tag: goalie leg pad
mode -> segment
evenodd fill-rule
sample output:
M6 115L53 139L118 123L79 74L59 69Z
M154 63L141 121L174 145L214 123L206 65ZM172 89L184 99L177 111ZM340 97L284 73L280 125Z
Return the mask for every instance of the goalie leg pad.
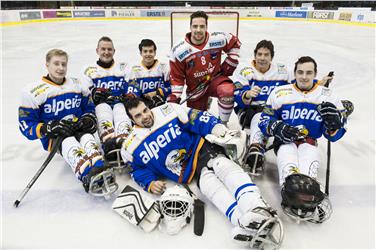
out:
M161 215L160 216L159 207L156 202L152 199L143 194L139 191L128 185L124 189L115 200L112 205L112 209L122 217L132 224L139 227L146 232L150 232L156 228L159 223Z

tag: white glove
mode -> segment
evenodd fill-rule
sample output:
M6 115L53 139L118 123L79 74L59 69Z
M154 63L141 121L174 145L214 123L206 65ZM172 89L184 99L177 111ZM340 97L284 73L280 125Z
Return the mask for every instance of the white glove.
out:
M223 124L217 124L213 129L211 134L205 135L205 139L210 142L222 146L225 150L228 157L232 160L240 164L241 164L245 154L246 150L246 146L247 136L245 131L239 130L230 130L226 128Z

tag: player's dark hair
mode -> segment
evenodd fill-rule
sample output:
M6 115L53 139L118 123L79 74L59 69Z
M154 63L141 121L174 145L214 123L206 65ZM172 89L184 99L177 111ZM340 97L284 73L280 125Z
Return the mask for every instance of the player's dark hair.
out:
M112 39L106 36L103 36L98 40L97 47L99 47L99 44L101 41L110 42L113 44L113 43Z
M144 47L148 47L153 46L155 51L157 50L157 47L153 40L149 39L142 39L138 47L139 47L139 51L142 52L142 48Z
M265 48L269 50L271 54L271 58L273 59L274 55L274 46L272 42L268 40L263 40L261 41L257 44L255 49L254 50L254 56L256 56L257 52L260 48Z
M192 25L192 20L195 18L204 18L206 22L206 24L207 26L208 16L204 11L197 11L193 13L192 13L190 17L190 25Z
M317 73L317 64L314 59L308 56L304 56L297 59L299 60L295 62L294 73L295 73L297 69L297 65L305 63L312 62L314 65L314 72Z
M123 102L124 104L125 109L128 116L132 121L133 119L131 115L129 112L129 110L137 107L141 103L146 103L139 97L129 97Z

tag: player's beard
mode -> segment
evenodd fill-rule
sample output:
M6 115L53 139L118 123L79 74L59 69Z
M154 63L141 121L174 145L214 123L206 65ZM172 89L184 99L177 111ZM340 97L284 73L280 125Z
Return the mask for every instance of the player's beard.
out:
M205 39L205 33L203 32L194 32L194 39L196 42L197 43L201 44Z
M151 128L154 124L154 120L152 115L151 115L146 119L142 120L142 123L143 127L147 128Z

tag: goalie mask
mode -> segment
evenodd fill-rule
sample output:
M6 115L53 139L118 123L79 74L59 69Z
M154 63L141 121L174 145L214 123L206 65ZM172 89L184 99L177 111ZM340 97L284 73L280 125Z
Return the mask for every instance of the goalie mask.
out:
M167 188L160 198L160 210L162 217L162 223L160 224L161 228L165 230L168 234L172 235L177 234L188 222L189 224L193 211L193 206L194 200L187 190L180 186L176 185L175 187Z
M282 199L282 207L285 213L289 216L299 221L308 221L314 223L321 223L329 218L332 212L332 207L330 202L328 198L320 189L320 184L314 179L306 175L300 174L293 174L286 177L286 178L281 191Z

